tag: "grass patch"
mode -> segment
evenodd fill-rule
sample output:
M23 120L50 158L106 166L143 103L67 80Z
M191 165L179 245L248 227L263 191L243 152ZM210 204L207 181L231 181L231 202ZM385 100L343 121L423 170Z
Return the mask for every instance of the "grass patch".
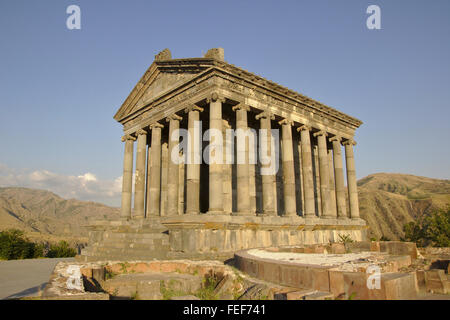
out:
M217 300L218 298L215 292L215 289L218 283L219 283L219 279L213 275L206 277L202 280L202 287L195 293L193 294L202 300Z
M105 269L105 280L113 279L114 277L118 275L118 273L116 273L106 268Z
M123 262L125 263L120 263L121 268L121 272L124 273L128 273L128 269L130 266L131 265L127 262Z
M164 281L161 281L160 284L160 291L163 296L163 300L169 300L173 297L189 295L191 294L190 292L186 292L181 290L177 290L172 287L173 285L173 280L170 280L168 285L167 287Z

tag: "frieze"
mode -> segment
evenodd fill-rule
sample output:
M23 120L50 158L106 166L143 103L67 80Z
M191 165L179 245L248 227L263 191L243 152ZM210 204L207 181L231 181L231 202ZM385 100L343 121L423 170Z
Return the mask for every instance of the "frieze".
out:
M267 85L263 89L269 89L276 92L285 94L290 96L287 98L295 98L301 100L303 102L312 106L322 112L332 115L336 117L345 119L357 127L363 123L359 120L344 114L328 106L326 106L309 98L280 85L265 79L263 79ZM219 64L220 66L225 72L230 72L234 74L236 72L237 67L226 63ZM248 75L244 74L240 77L247 76L247 80L248 79L256 75L245 70L243 71L248 73Z
M296 112L302 115L306 115L314 120L318 122L322 122L326 125L331 125L342 130L346 127L339 125L336 121L326 118L319 114L314 110L308 112L304 109L299 107L298 102L293 107L289 102L284 102L272 96L268 96L261 92L256 93L253 95L249 94L251 89L247 88L241 88L233 82L222 82L222 88L231 91L241 94L248 97L251 96L273 107L276 107L282 110L286 110L288 112Z

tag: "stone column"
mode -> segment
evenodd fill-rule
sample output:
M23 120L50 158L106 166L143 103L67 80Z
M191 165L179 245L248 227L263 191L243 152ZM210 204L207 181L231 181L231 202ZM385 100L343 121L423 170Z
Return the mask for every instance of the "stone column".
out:
M350 211L350 217L353 219L359 219L359 207L358 200L357 185L355 167L354 158L353 145L356 145L356 142L352 140L347 140L342 144L345 146L345 150L347 173L347 179L349 199Z
M180 137L179 130L181 117L175 114L173 114L166 119L166 122L169 122L169 139L168 162L168 172L167 195L167 215L171 216L178 214L179 182L179 154L180 152L179 147L179 143Z
M333 218L333 214L331 208L330 198L329 175L328 157L326 137L327 135L325 131L321 131L314 133L318 140L319 161L320 179L320 191L321 195L322 215L326 218Z
M267 215L276 215L276 190L274 187L276 176L275 177L276 172L263 174L265 170L266 171L271 170L272 161L271 156L272 148L271 121L275 118L269 111L265 111L255 116L256 120L260 120L260 142L266 144L266 150L265 154L260 153L261 156L265 158L266 163L261 163L260 172L261 170L262 178L263 213ZM264 161L264 159L260 160ZM266 160L271 159L268 161Z
M168 187L168 163L169 157L168 144L167 142L163 142L161 146L161 187L160 195L161 193L160 200L160 216L166 216L167 214L167 205L168 193L167 195Z
M222 172L223 152L222 129L223 122L222 115L222 103L225 101L214 91L207 99L207 103L209 103L209 111L210 115L209 120L209 193L209 214L223 214L223 181Z
M249 128L251 135L249 139L249 187L250 207L250 211L252 215L256 214L256 167L257 159L256 152L257 152L256 148L257 144L255 140L256 136L255 131Z
M150 195L150 189L151 169L151 146L148 142L147 151L147 167L146 186L146 209L145 207L146 217L150 216L149 215L149 211Z
M185 181L185 166L184 161L179 164L179 172L178 187L179 185L178 194L178 214L180 215L184 214L184 201ZM184 159L185 157L183 151L180 151L180 157Z
M301 141L299 138L298 143L298 154L299 178L298 176L299 181L300 195L299 195L301 203L300 208L299 208L302 215L304 215L305 207L305 202L304 185L303 181L304 181L303 175L303 171L302 166L303 168L302 153L302 148Z
M315 188L314 190L315 194L315 204L318 218L322 216L322 212L320 184L320 176L318 148L318 144L313 141L312 145L313 161L313 176Z
M242 215L247 215L251 214L250 209L249 176L249 133L247 119L247 112L249 111L249 107L243 104L239 104L231 109L236 112L236 152L237 156L236 163L237 185L237 214Z
M335 177L336 199L337 209L337 214L338 218L347 218L346 205L346 198L344 180L343 165L341 147L341 138L336 136L330 139L331 143L332 141L333 149L334 173Z
M334 167L333 162L333 153L332 149L327 149L328 156L329 176L330 204L331 208L330 209L334 218L335 217L337 216L337 206L336 201L335 182Z
M310 132L310 127L303 125L297 129L301 134L301 147L302 171L303 175L304 209L303 215L307 218L315 217L314 190L313 176L312 161L311 151Z
M135 181L134 211L133 217L137 219L142 219L145 215L145 174L146 158L147 136L147 131L141 129L136 132L137 138L137 151L136 158Z
M224 147L223 158L223 197L224 213L231 214L233 210L232 205L232 197L233 193L232 186L232 165L233 153L232 144L233 135L226 131L231 128L227 120L223 120L223 143Z
M150 169L150 177L149 196L148 211L149 215L146 217L154 216L152 217L160 216L161 187L161 130L164 126L159 123L155 123L150 126L152 132L151 137L151 146Z
M283 181L284 200L285 214L287 216L296 216L296 200L295 179L294 160L293 151L292 130L292 126L293 122L284 118L283 120L278 123L282 126L282 149Z
M186 168L186 187L185 191L186 195L186 214L196 214L200 213L200 166L202 154L201 142L202 140L200 127L199 114L203 109L196 106L190 106L184 110L188 115L188 133L189 133L187 150L188 149Z
M131 218L132 185L133 165L133 152L134 142L136 138L130 135L122 136L122 142L125 142L124 158L123 173L122 192L121 211L121 215L120 215L122 219L127 219Z

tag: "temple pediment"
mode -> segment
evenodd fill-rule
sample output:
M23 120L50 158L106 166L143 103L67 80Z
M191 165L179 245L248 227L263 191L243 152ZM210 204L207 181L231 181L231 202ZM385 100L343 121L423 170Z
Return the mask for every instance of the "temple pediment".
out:
M114 117L119 122L128 116L138 111L149 103L154 99L189 81L198 74L212 65L213 60L209 59L178 59L160 60L156 59L142 77L131 92Z
M175 88L183 83L190 81L193 77L193 75L188 73L178 73L162 72L160 71L154 80L148 86L142 93L139 98L129 112L133 113L137 111L149 103L155 98L164 94L170 92L171 89Z

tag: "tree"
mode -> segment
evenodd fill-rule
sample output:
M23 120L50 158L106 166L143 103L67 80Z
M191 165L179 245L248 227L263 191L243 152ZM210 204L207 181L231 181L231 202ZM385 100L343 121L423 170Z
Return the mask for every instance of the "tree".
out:
M431 215L419 219L415 222L412 222L405 224L403 229L405 233L405 240L413 242L422 247L426 246L445 247L450 247L450 205L445 209L437 209L433 211Z

